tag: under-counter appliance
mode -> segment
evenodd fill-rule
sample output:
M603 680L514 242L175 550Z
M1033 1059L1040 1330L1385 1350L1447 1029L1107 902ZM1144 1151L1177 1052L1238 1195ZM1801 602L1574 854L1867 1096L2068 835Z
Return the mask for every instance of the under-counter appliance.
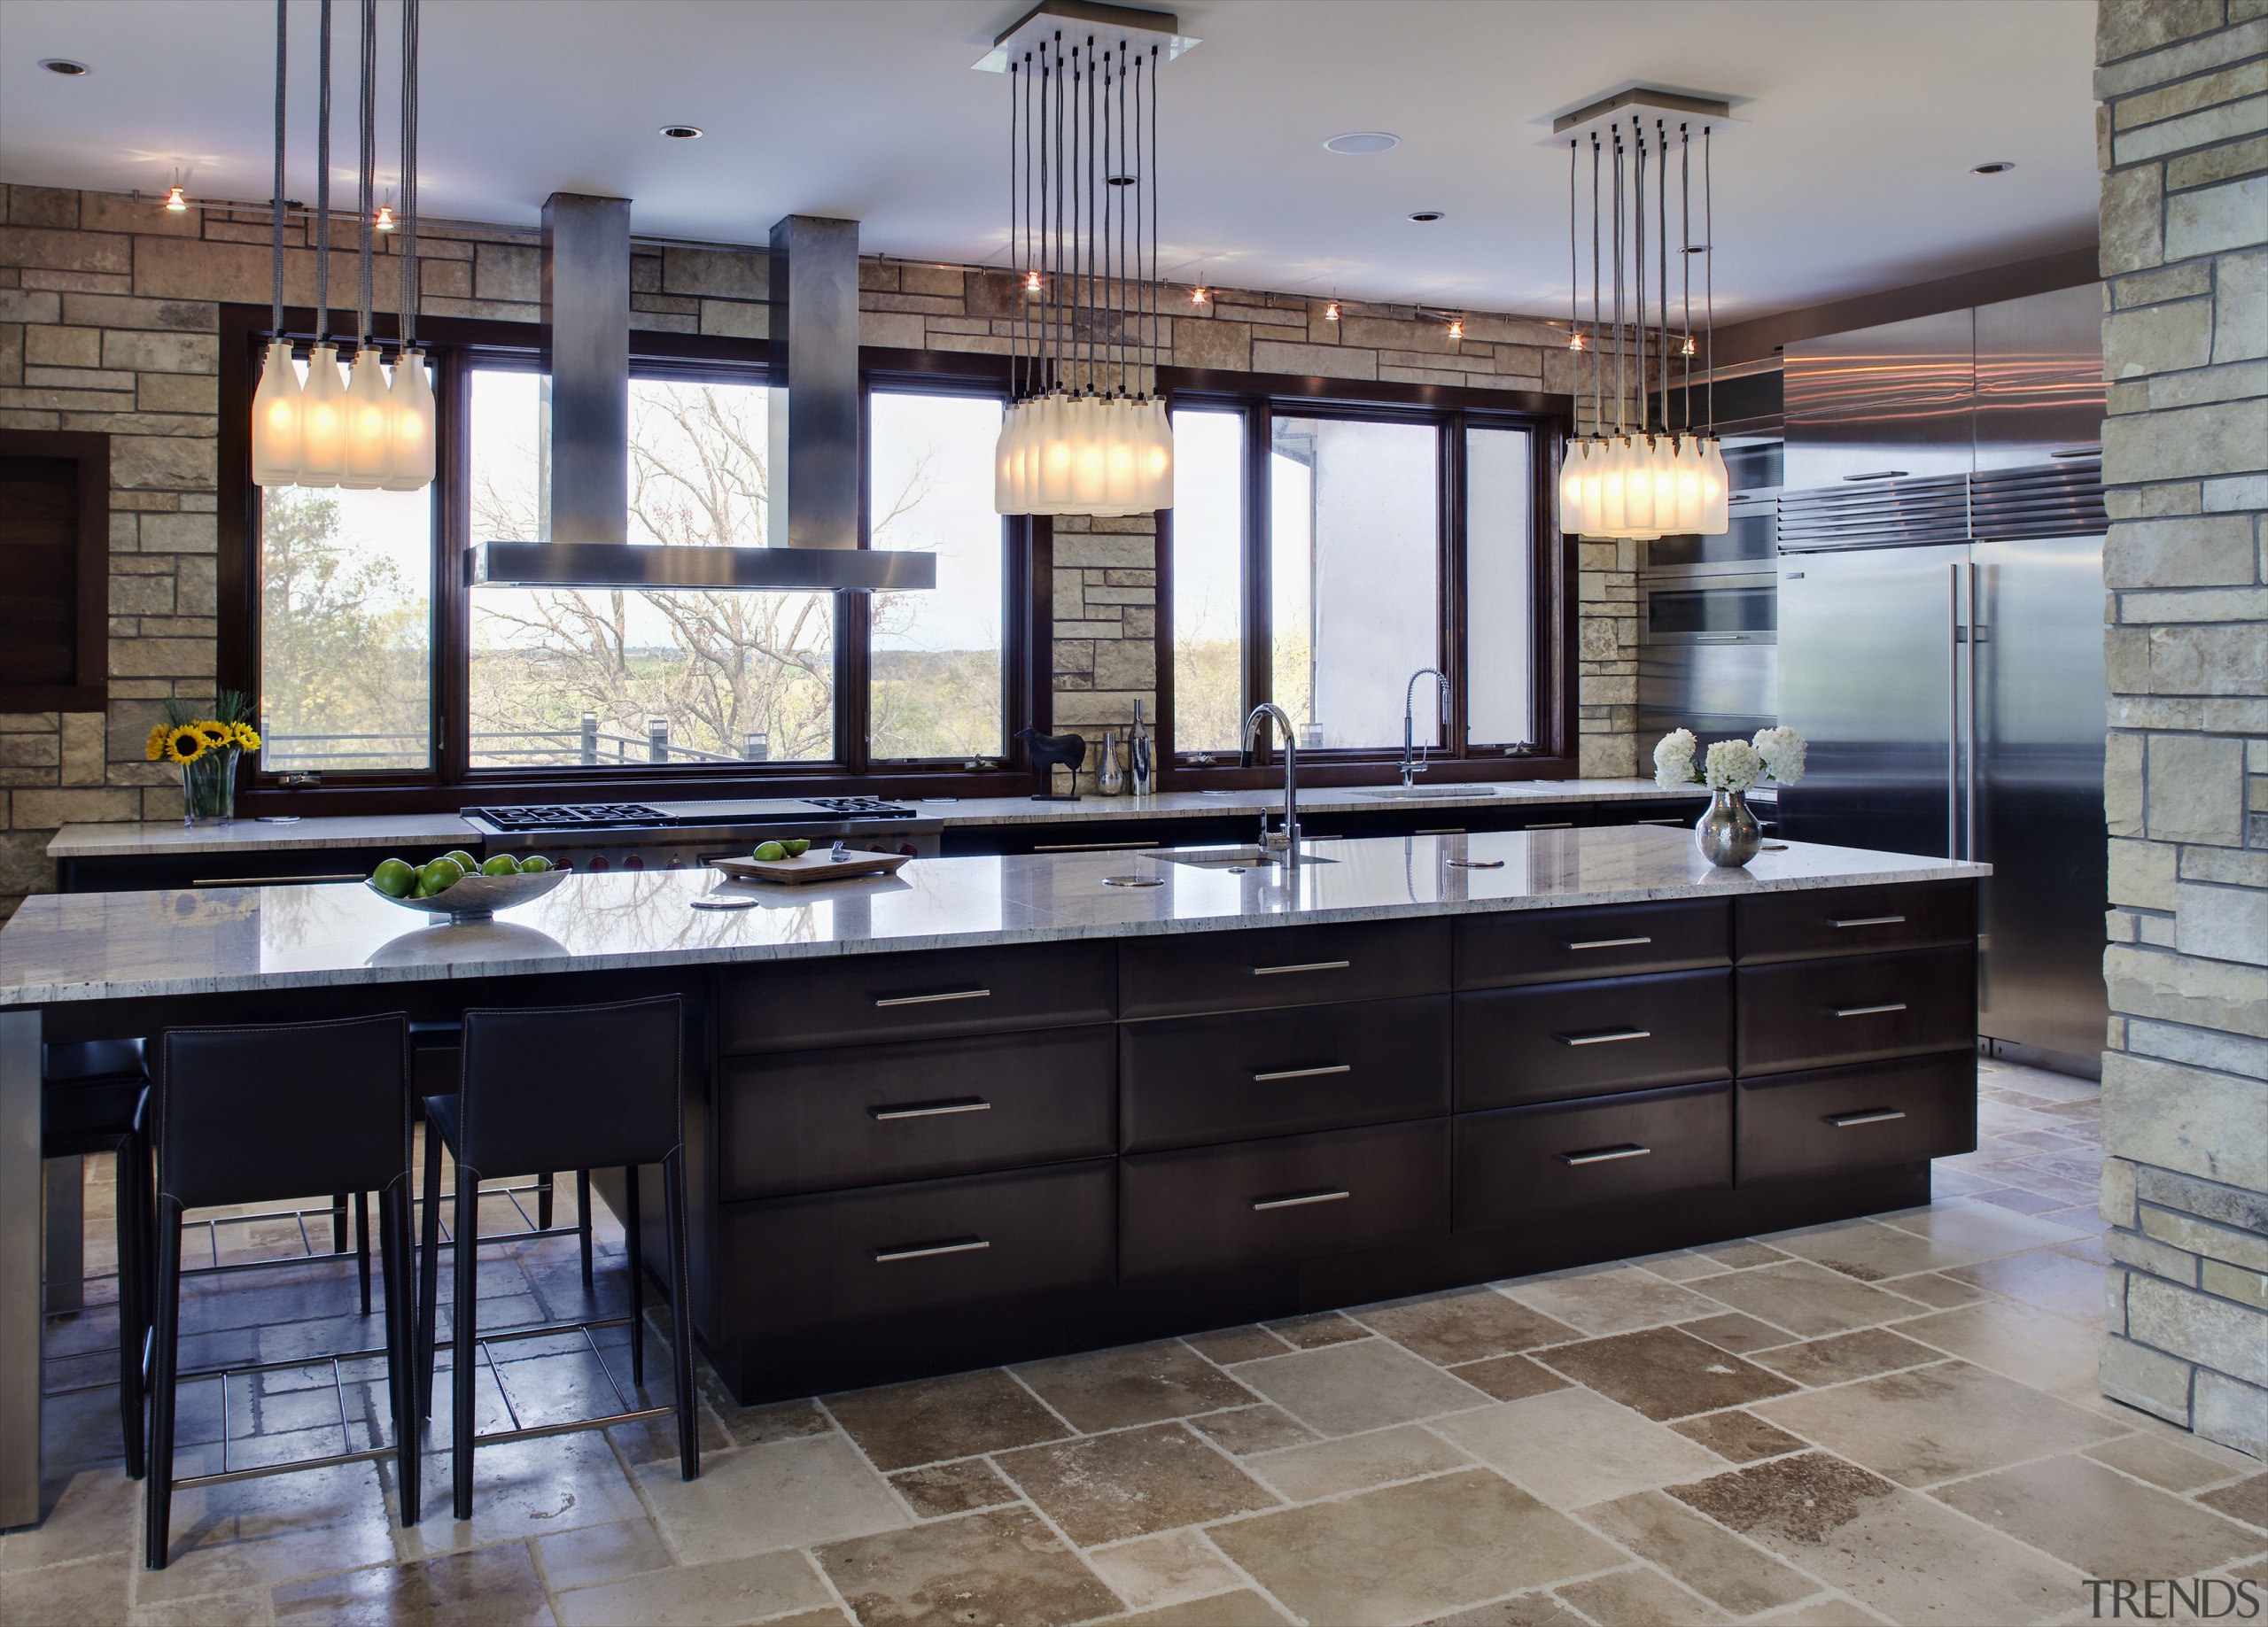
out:
M1775 418L1755 432L1726 435L1723 445L1729 483L1728 531L1712 536L1672 535L1643 543L1638 585L1638 722L1642 755L1660 736L1681 727L1691 730L1704 746L1727 738L1747 738L1777 722L1776 513L1782 468L1780 437Z
M869 796L641 803L509 806L462 809L460 815L480 832L485 852L540 852L560 868L590 872L697 868L717 856L745 857L756 844L769 840L845 841L856 848L917 857L938 856L943 820L922 817L914 809Z
M2101 378L2098 289L2088 286L1788 347L1787 485L1779 512L1779 717L1810 742L1806 776L1779 795L1780 832L1794 839L1984 861L1995 870L1980 891L1979 1033L2078 1072L2093 1071L2108 1012L2100 963L2108 884L2102 797L2106 696L2101 626ZM1958 353L1962 335L1976 348L1966 369Z

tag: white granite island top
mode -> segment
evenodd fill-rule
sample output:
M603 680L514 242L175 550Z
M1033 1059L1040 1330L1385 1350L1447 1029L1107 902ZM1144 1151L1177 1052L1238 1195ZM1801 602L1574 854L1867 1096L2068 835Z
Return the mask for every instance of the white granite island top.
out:
M353 884L33 895L0 932L0 1009L81 1001L726 963L1559 907L1983 877L1987 865L1800 843L1759 855L1746 870L1717 869L1701 857L1685 831L1635 826L1317 841L1291 877L1270 866L1234 872L1177 864L1144 852L918 859L892 876L792 887L728 881L703 871L573 875L549 895L484 922L442 926ZM757 898L745 910L693 910L690 899L712 889ZM1106 885L1107 876L1158 876L1161 886L1130 888ZM1456 859L1503 862L1495 869L1459 868Z
M63 826L45 848L49 858L153 857L207 853L458 845L477 848L485 833L454 812L411 815L315 817L284 825L242 818L229 825L185 826L176 822L78 824ZM1042 802L1025 797L889 798L949 827L1092 823L1257 813L1281 806L1281 789L1252 789L1220 793L1176 792L1144 797L1090 795L1077 802ZM1538 803L1653 802L1697 806L1707 794L1698 786L1664 790L1649 779L1491 781L1480 796L1427 785L1421 778L1418 788L1433 794L1379 796L1382 787L1303 787L1300 800L1302 813L1405 808L1432 810ZM672 802L656 786L656 802L680 810L699 805ZM465 804L476 805L483 799L469 791Z

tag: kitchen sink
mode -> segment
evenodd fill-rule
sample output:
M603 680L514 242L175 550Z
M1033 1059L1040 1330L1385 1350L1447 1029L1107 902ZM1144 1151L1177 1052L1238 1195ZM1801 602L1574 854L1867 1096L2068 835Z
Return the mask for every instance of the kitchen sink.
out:
M1243 869L1279 864L1284 856L1278 851L1248 846L1160 850L1143 855L1146 857L1202 868L1221 869ZM1332 864L1339 861L1303 852L1299 856L1301 864Z
M1385 800L1489 797L1500 794L1500 787L1482 785L1449 785L1431 786L1409 786L1354 790L1351 794L1358 796Z

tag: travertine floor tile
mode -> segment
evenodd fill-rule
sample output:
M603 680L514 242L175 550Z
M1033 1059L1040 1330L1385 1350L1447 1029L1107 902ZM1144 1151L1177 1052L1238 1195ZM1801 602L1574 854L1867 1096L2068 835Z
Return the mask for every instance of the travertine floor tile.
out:
M659 1627L734 1627L788 1610L828 1606L828 1592L808 1559L796 1552L782 1552L662 1569L606 1584L560 1593L558 1614L563 1627L612 1627L633 1623Z
M2190 1501L2138 1484L2085 1457L2060 1457L2031 1463L1936 1489L1938 1499L2096 1577L2198 1575L2268 1548L2268 1534L2241 1525Z
M1961 1362L1949 1361L1823 1391L1815 1391L1759 1405L1756 1412L1902 1484L1923 1486L2059 1451L2075 1451L2118 1433L2117 1427L2040 1392Z
M2198 1501L2259 1529L2268 1530L2268 1475L2261 1475L2199 1495Z
M700 1480L683 1483L674 1463L648 1465L638 1470L640 1483L669 1542L685 1564L748 1556L783 1547L810 1545L908 1524L911 1518L883 1481L842 1436L833 1434L745 1448L705 1460Z
M405 1559L640 1518L645 1512L607 1442L594 1431L478 1448L475 1453L473 1518L462 1523L453 1518L451 1459L446 1450L427 1452L420 1472L424 1518L397 1538ZM650 1468L676 1483L679 1471L675 1451ZM447 1446L447 1429L438 1422L426 1444ZM726 1461L722 1454L704 1460L704 1475L710 1461Z
M136 1556L121 1553L37 1569L0 1573L0 1622L37 1623L43 1627L107 1627L123 1618L129 1606Z
M1734 1410L1678 1421L1669 1427L1733 1462L1745 1463L1803 1449L1808 1444L1743 1410Z
M1831 1596L1755 1618L1766 1627L1880 1627L1885 1619L1843 1599Z
M1293 1318L1266 1324L1267 1329L1298 1349L1312 1349L1343 1343L1369 1336L1369 1330L1336 1312Z
M1278 1499L1187 1428L1176 1422L1024 1448L996 1457L1001 1470L1076 1543L1083 1547L1219 1519L1231 1515L1271 1507Z
M198 1531L175 1527L167 1569L135 1573L133 1602L149 1604L262 1586L276 1586L318 1574L392 1562L397 1556L389 1517L381 1508L371 1519L315 1529L290 1530L248 1539L225 1534L219 1529ZM288 1476L245 1484L275 1484Z
M1270 1403L1222 1412L1191 1419L1189 1423L1223 1449L1240 1456L1310 1443L1317 1438L1317 1434Z
M1472 1460L1438 1437L1416 1425L1404 1425L1273 1453L1252 1460L1248 1468L1291 1501L1304 1501L1464 1466Z
M2136 1434L2115 1439L2088 1449L2085 1455L2171 1491L2185 1492L2226 1479L2230 1470L2220 1463L2154 1435Z
M0 1573L126 1552L136 1548L141 1487L127 1479L120 1466L79 1468L48 1476L42 1489L43 1522L0 1537Z
M272 1599L278 1623L377 1621L413 1627L549 1627L555 1619L524 1545L516 1543L461 1553L448 1553L410 1563L356 1570L276 1588Z
M1131 1608L1145 1609L1227 1592L1243 1587L1243 1580L1203 1536L1194 1531L1183 1531L1140 1538L1090 1552L1086 1556L1090 1564Z
M1755 1363L1806 1386L1821 1387L1939 1360L1943 1353L1885 1329L1871 1329L1756 1353Z
M2057 1250L2042 1249L1984 1261L1944 1273L1948 1276L2081 1322L2099 1322L2103 1309L2101 1265L2077 1259Z
M272 1595L266 1589L136 1607L123 1618L128 1627L213 1627L215 1623L227 1623L227 1627L273 1627L275 1619ZM10 1619L0 1610L0 1620Z
M1729 1618L1657 1574L1640 1567L1561 1585L1557 1591L1560 1597L1595 1621L1615 1623L1615 1627L1691 1627L1692 1623L1715 1623Z
M1568 1381L1525 1355L1513 1354L1492 1358L1450 1368L1452 1374L1499 1401L1514 1399L1565 1386Z
M1992 1297L1984 1290L1938 1274L1923 1273L1895 1279L1890 1285L1898 1295L1930 1307L1952 1308L1988 1300Z
M1697 1290L1736 1309L1786 1328L1806 1339L1849 1331L1914 1314L1913 1304L1806 1260L1785 1263L1697 1282Z
M1915 1493L1823 1454L1807 1453L1736 1470L1672 1491L1671 1494L1836 1587L1867 1597L1892 1621L2014 1623L2036 1622L2070 1612L2078 1598L2078 1575Z
M1177 1340L1078 1354L1021 1366L1013 1371L1079 1431L1108 1429L1217 1410L1254 1401L1255 1397L1211 1363Z
M1213 1529L1213 1541L1250 1575L1303 1618L1351 1627L1406 1621L1612 1566L1619 1557L1612 1547L1492 1473L1474 1469L1232 1522Z
M1795 1335L1739 1313L1728 1312L1680 1324L1682 1330L1735 1353L1744 1354L1795 1342Z
M2024 1304L1994 1299L1899 1323L1897 1332L2049 1392L2092 1396L2097 1391L2098 1341L2093 1329ZM2096 1291L2098 1304L2101 1292L2099 1270Z
M1818 1592L1818 1584L1730 1534L1664 1493L1647 1491L1579 1510L1578 1517L1736 1615L1749 1615L1793 1603ZM1599 1615L1573 1599L1588 1614Z
M1237 1592L1146 1610L1113 1619L1114 1627L1284 1627L1289 1619L1261 1595L1246 1588Z
M826 1406L878 1468L897 1469L1060 1438L1071 1432L1047 1408L1004 1371L990 1369L826 1397Z
M1676 1251L1668 1253L1642 1257L1631 1262L1672 1282L1686 1282L1698 1276L1716 1274L1732 1267L1689 1251Z
M1429 1620L1423 1627L1590 1627L1588 1623L1550 1592L1531 1592Z
M1459 1447L1506 1474L1556 1507L1579 1507L1713 1471L1723 1460L1666 1426L1650 1422L1587 1389L1571 1388L1434 1421L1430 1427Z
M1265 1356L1281 1354L1294 1347L1263 1327L1252 1326L1222 1329L1184 1336L1184 1342L1211 1360L1225 1366Z
M1674 1284L1635 1267L1619 1267L1551 1277L1525 1280L1499 1285L1514 1298L1588 1335L1600 1335L1708 1316L1720 1308L1690 1290ZM1698 1279L1702 1283L1728 1281L1728 1275Z
M1395 1345L1381 1340L1366 1339L1363 1342L1307 1351L1240 1365L1238 1376L1306 1424L1326 1435L1349 1435L1487 1401L1480 1392Z
M1773 1245L1789 1253L1812 1260L1863 1282L1973 1263L1979 1257L1970 1251L1862 1219L1772 1236Z
M1360 1308L1351 1313L1359 1321L1429 1360L1446 1367L1581 1338L1579 1331L1487 1288L1387 1303Z
M1657 1422L1720 1409L1792 1391L1789 1381L1677 1329L1653 1329L1565 1345L1541 1352L1540 1361Z
M532 1545L543 1579L554 1591L594 1585L675 1565L676 1561L649 1520L643 1517L610 1525L585 1528L555 1536L536 1538Z
M1984 1256L1994 1256L2068 1243L2085 1234L2066 1226L1997 1208L1973 1204L1933 1205L1927 1209L1884 1217L1884 1223Z
M864 1627L961 1627L978 1622L988 1627L1060 1627L1119 1613L1122 1606L1115 1594L1029 1510L1017 1508L990 1510L891 1532L828 1544L817 1550L819 1564Z
M1015 1490L984 1460L975 1458L897 1473L889 1476L891 1484L921 1518L936 1518L1017 1500Z

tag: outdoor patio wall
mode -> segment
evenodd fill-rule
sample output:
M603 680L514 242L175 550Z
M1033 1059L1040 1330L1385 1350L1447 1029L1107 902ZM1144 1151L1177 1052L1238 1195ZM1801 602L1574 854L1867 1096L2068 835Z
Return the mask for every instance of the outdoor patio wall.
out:
M2109 1313L2100 1374L2105 1392L2219 1442L2268 1456L2268 0L2102 0L2097 28L2101 268L2108 281L2104 473L2112 522L2105 560L2109 706L2106 790L2111 900L2105 963L2110 1011L2102 1077Z
M166 697L209 698L215 675L218 304L269 300L270 227L266 212L167 213L154 203L107 194L14 185L0 228L0 428L104 431L113 436L109 711L0 716L0 919L24 894L53 885L44 844L62 823L178 817L178 782L144 758L144 740ZM1197 307L1184 284L1162 291L1173 360L1183 367L1531 391L1571 389L1564 332L1523 318L1470 313L1464 342L1400 309L1343 302L1344 321L1324 321L1323 299L1223 288ZM1153 523L1145 519L1057 522L1055 586L1055 722L1091 735L1130 723L1138 699L1155 716ZM862 267L862 342L874 346L995 353L1007 350L1021 298L1012 276L871 257ZM1588 775L1635 771L1635 544L1583 543L1581 562L1581 769ZM634 327L760 338L767 335L766 259L759 250L634 244L629 267ZM540 234L530 230L449 224L420 228L423 313L533 322L540 313ZM287 298L312 304L315 262L311 224L292 223L288 235ZM334 221L331 290L351 299L355 280L352 222ZM398 279L380 270L381 306Z

